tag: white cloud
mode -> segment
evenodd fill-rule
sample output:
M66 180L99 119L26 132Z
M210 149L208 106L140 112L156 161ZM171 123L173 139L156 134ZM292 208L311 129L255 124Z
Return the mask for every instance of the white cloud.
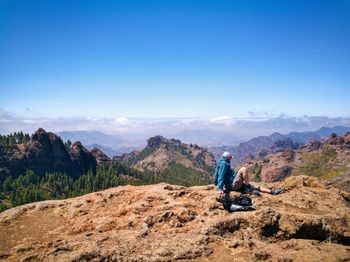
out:
M118 125L127 126L131 124L131 121L125 117L120 117L116 119L116 122Z
M334 118L311 116L292 117L284 115L273 118L248 118L235 118L225 115L207 119L203 118L189 118L147 119L119 117L117 118L98 118L84 117L62 118L23 118L2 109L0 109L0 134L12 133L21 130L28 133L32 133L40 127L52 132L67 131L95 130L111 134L120 135L129 140L136 139L144 140L153 135L162 135L167 137L171 137L184 131L200 131L205 133L211 131L225 132L241 139L247 139L261 135L269 135L274 132L280 132L285 134L294 131L314 131L324 126L332 127L337 125L350 126L350 118ZM227 133L223 133L225 137Z
M213 124L227 125L228 126L233 125L235 124L235 120L231 117L229 116L225 116L225 115L223 116L219 116L211 119L209 122Z

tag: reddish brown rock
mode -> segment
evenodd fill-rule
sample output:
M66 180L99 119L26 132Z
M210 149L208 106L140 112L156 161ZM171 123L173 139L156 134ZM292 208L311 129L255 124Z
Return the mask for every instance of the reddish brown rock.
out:
M67 200L38 202L10 209L0 214L0 255L2 260L7 261L35 260L48 261L167 261L196 259L194 261L251 261L266 259L272 261L348 261L350 257L350 209L344 198L346 193L325 185L319 179L302 176L289 178L280 184L264 184L269 187L285 186L288 192L277 196L265 195L254 198L254 211L228 213L216 199L217 189L212 186L186 187L163 184L136 187L130 186L119 187Z

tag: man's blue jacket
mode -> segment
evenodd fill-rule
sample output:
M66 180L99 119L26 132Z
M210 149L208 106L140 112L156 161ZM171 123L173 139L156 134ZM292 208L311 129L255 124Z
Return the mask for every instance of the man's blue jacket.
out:
M236 175L232 170L230 164L230 162L224 158L223 158L218 161L215 171L214 178L214 186L218 185L218 190L220 191L218 192L223 191L224 185L227 192L230 192L232 188L232 184L234 179Z

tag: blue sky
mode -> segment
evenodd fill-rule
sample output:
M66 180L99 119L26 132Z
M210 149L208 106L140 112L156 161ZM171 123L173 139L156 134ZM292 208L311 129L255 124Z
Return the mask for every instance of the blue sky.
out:
M350 1L261 1L203 1L180 0L176 1L86 1L32 1L0 0L0 108L10 113L26 117L46 117L50 118L89 117L110 118L129 117L212 117L224 115L232 117L274 117L284 114L292 116L314 116L349 117L350 49Z

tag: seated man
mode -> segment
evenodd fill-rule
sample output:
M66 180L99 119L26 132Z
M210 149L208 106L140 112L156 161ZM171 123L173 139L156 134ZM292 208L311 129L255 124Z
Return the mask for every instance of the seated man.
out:
M223 158L219 160L215 170L214 181L214 185L218 185L219 197L222 197L226 193L228 196L231 190L236 191L258 195L261 193L258 192L269 193L275 195L282 193L284 189L271 190L260 186L256 188L250 185L247 169L248 164L247 163L235 174L233 169L231 169L230 162L232 159L232 155L228 152L224 152L222 157Z
M250 184L248 172L248 168L249 162L247 162L243 164L243 165L238 171L233 182L232 186L232 190L234 191L238 191L244 193L249 193L255 195L260 195L260 192L264 193L268 193L273 195L277 195L285 191L284 190L283 188L275 189L277 190L270 189L260 186L254 187L254 186Z
M216 185L218 186L219 196L220 197L224 195L224 187L225 189L225 193L228 195L232 189L232 184L234 180L235 176L234 172L231 168L230 162L232 158L232 155L228 152L224 152L221 159L218 162L215 171L214 179L214 183L215 187Z

